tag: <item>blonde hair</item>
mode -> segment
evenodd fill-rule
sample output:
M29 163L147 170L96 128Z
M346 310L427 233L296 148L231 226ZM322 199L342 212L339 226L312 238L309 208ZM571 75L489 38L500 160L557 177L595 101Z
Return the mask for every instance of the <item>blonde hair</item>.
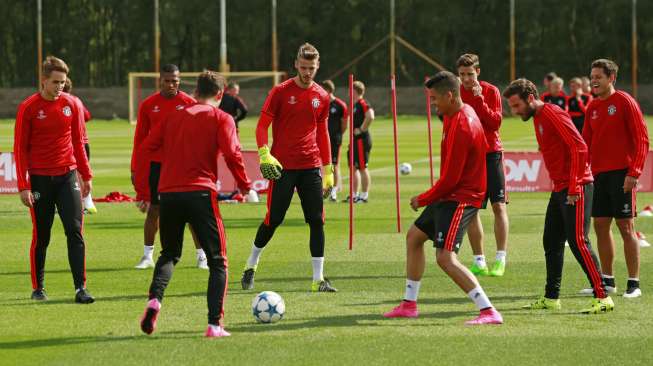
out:
M353 84L353 88L360 96L364 95L365 91L365 86L363 82L359 81L355 81Z

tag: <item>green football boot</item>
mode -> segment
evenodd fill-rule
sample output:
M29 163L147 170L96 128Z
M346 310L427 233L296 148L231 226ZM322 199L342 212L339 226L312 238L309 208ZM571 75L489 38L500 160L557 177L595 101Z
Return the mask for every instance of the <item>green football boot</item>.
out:
M475 263L470 267L470 271L476 276L485 276L489 275L489 270L487 266L481 267L476 264L478 263Z
M539 298L539 299L532 303L521 307L524 309L537 310L561 310L561 304L560 299L550 299L543 296Z
M602 299L594 298L591 301L590 307L579 311L584 314L596 314L609 312L614 310L614 303L610 296Z
M501 261L496 261L489 272L489 275L495 277L500 277L504 275L506 266L505 262Z

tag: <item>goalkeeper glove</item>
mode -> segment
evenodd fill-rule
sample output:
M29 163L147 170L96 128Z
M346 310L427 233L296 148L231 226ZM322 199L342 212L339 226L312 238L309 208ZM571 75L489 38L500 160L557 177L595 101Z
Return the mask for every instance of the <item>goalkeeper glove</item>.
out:
M323 193L325 198L329 196L331 192L335 185L334 180L334 169L332 164L327 164L329 165L324 166L324 176L322 177L323 187Z
M275 157L270 154L270 150L268 146L264 145L258 149L258 153L260 158L260 169L263 177L269 180L275 180L280 178L281 176L282 165L280 163Z

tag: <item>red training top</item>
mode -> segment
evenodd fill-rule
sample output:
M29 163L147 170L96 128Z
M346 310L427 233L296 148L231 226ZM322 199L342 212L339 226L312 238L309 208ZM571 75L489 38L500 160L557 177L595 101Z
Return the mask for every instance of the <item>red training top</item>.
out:
M568 195L578 195L581 191L581 186L593 181L588 160L588 149L582 137L574 125L569 114L553 104L545 103L541 110L535 115L533 119L538 145L550 177L554 184L553 192L558 192L568 188Z
M82 126L83 140L84 145L89 143L89 141L85 124L89 122L92 118L92 117L90 113L83 103L80 98L74 95L70 94L71 96L72 97L78 101L80 105L80 109L83 111L84 121L85 122Z
M134 137L131 165L131 170L135 171L138 163L136 160L142 157L135 155L140 146L152 130L164 119L172 112L190 104L195 103L195 100L189 95L180 90L173 98L166 98L159 92L152 95L142 101L139 107L137 124ZM149 157L150 161L161 162L161 151L154 151Z
M330 99L328 93L316 83L312 83L307 89L302 88L295 83L294 77L275 86L270 92L263 106L261 115L258 122L256 133L257 146L268 145L268 127L272 124L273 143L271 149L271 154L278 159L284 169L307 169L319 167L331 163L331 155L328 131L328 119Z
M502 120L502 102L501 95L498 89L493 85L484 81L479 81L482 91L481 95L475 97L471 90L466 90L461 84L460 92L463 102L471 106L474 110L482 123L488 146L487 153L503 151L503 149L499 133Z
M50 101L43 98L40 93L35 93L23 101L19 106L16 118L14 144L14 150L19 191L26 190L31 188L28 175L39 175L54 176L63 175L74 169L78 169L84 181L89 181L92 177L92 172L85 153L82 137L82 128L84 124L84 117L77 101L70 94L62 93L55 101Z
M460 111L450 117L445 115L444 122L443 137L441 143L441 158L440 177L433 187L418 196L419 207L425 206L437 201L454 201L467 204L480 208L486 192L486 157L487 143L483 128L478 117L471 106L464 104Z
M594 98L586 110L583 135L589 149L592 172L595 175L603 172L624 169L628 169L627 175L637 178L641 175L649 147L649 142L647 128L642 113L638 104L630 95L622 91L617 91L605 100Z
M143 143L139 151L147 153L160 150L162 159L162 170L158 188L160 192L179 192L209 190L217 192L216 182L218 175L218 154L222 153L227 163L241 170L241 175L246 176L239 141L237 137L235 123L230 115L216 107L210 105L194 103L172 113L157 126L153 130ZM142 170L149 170L149 165L144 160L140 160L137 166L137 184L140 188L148 185L146 174L142 174Z

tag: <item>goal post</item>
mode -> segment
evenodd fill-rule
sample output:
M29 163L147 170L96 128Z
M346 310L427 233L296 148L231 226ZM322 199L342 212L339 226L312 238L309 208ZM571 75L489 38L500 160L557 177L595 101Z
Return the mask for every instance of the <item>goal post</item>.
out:
M129 122L135 124L137 119L138 107L143 100L159 89L158 81L160 74L156 72L131 72L128 74L129 102ZM256 87L262 87L269 88L283 81L287 76L286 72L272 71L244 71L240 72L221 72L220 74L229 82L235 82L240 84L241 88ZM192 95L196 84L196 79L202 72L180 72L180 90Z

